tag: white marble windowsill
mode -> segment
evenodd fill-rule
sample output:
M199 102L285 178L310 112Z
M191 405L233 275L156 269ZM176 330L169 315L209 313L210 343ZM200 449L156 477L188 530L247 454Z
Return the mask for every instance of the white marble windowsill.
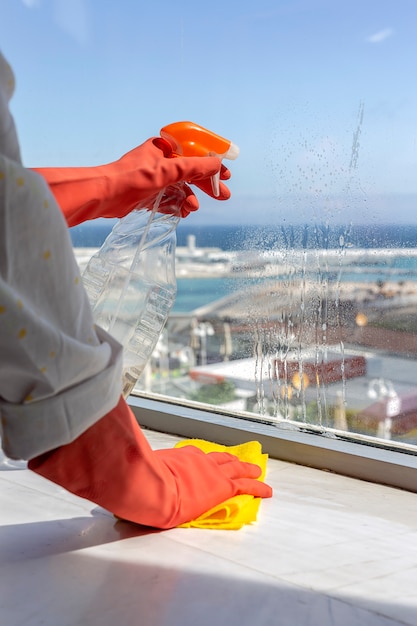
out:
M109 513L71 495L25 470L0 472L0 624L7 626L95 626L195 626L305 626L362 626L417 625L417 495L410 493L271 459L268 466L268 481L275 489L274 498L262 502L258 522L239 531L221 531L181 529L159 532L116 521ZM171 447L177 439L171 436L147 432L153 447Z

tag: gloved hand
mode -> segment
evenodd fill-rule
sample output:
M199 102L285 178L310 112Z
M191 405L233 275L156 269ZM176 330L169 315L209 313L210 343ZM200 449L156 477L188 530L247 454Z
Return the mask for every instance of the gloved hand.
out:
M167 142L161 138L151 138L116 161L105 165L93 167L43 168L34 168L48 183L70 227L98 217L115 218L123 217L133 210L152 206L159 191L183 181L185 196L182 202L180 214L183 218L199 207L198 199L186 183L192 183L210 196L214 197L211 187L211 177L220 171L220 180L230 179L230 172L217 157L173 157L171 148ZM160 212L173 212L168 193L166 198L161 200ZM218 200L227 200L230 196L230 190L221 182Z
M236 457L228 453L204 453L194 446L165 450L153 451L143 434L132 412L124 400L120 398L119 405L71 443L29 461L29 469L58 484L74 494L92 501L110 511L120 518L141 524L164 529L173 527L196 518L214 506L237 494L248 494L260 497L271 497L272 491L268 485L255 479L261 475L261 469L256 465L242 462Z

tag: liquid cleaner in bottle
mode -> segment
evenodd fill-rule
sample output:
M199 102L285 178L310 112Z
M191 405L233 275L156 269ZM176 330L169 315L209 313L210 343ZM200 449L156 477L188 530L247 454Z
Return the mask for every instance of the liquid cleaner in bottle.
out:
M152 206L147 209L135 210L118 221L98 252L91 258L83 274L83 281L92 309L95 323L108 332L123 345L123 394L126 398L133 389L151 357L175 300L177 288L175 270L176 228L180 219L180 209L185 196L185 188L182 182L161 191ZM240 151L233 143L192 122L177 122L162 128L160 135L167 142L174 157L203 156L215 156L231 159L236 159ZM219 195L219 174L212 178L213 195ZM162 197L164 201L164 214L158 211ZM170 205L170 213L167 213L167 199Z

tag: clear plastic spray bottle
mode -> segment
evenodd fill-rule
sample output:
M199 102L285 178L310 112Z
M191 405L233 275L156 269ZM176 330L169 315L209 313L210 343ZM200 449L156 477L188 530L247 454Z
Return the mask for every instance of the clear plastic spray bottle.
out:
M176 250L176 228L180 219L180 208L185 197L184 183L180 183L161 191L152 206L145 209L135 210L118 221L98 252L91 258L83 274L83 282L91 304L95 323L116 338L124 346L123 394L126 398L132 391L150 358L166 322L176 296L175 254ZM174 157L195 156L216 156L229 159L236 159L240 151L233 143L192 122L177 122L162 128L160 135L169 145ZM212 178L213 195L219 195L219 174ZM162 198L164 198L164 214L158 211ZM167 197L171 206L167 214Z

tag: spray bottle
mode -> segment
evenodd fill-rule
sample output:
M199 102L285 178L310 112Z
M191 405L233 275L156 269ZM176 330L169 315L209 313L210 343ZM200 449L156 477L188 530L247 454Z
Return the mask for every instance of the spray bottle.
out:
M118 221L98 252L90 260L83 275L83 282L92 307L95 323L115 337L124 346L123 385L123 394L126 398L132 391L150 358L166 322L176 296L175 258L176 244L176 228L180 219L180 208L185 197L184 183L180 183L161 191L150 209L134 210L125 217ZM160 136L168 143L173 156L180 158L186 156L217 156L221 158L236 159L239 153L237 146L216 134L192 122L177 122L161 128ZM219 195L219 173L212 178L213 195ZM164 214L158 211L162 198L164 198ZM168 199L171 213L166 213Z

